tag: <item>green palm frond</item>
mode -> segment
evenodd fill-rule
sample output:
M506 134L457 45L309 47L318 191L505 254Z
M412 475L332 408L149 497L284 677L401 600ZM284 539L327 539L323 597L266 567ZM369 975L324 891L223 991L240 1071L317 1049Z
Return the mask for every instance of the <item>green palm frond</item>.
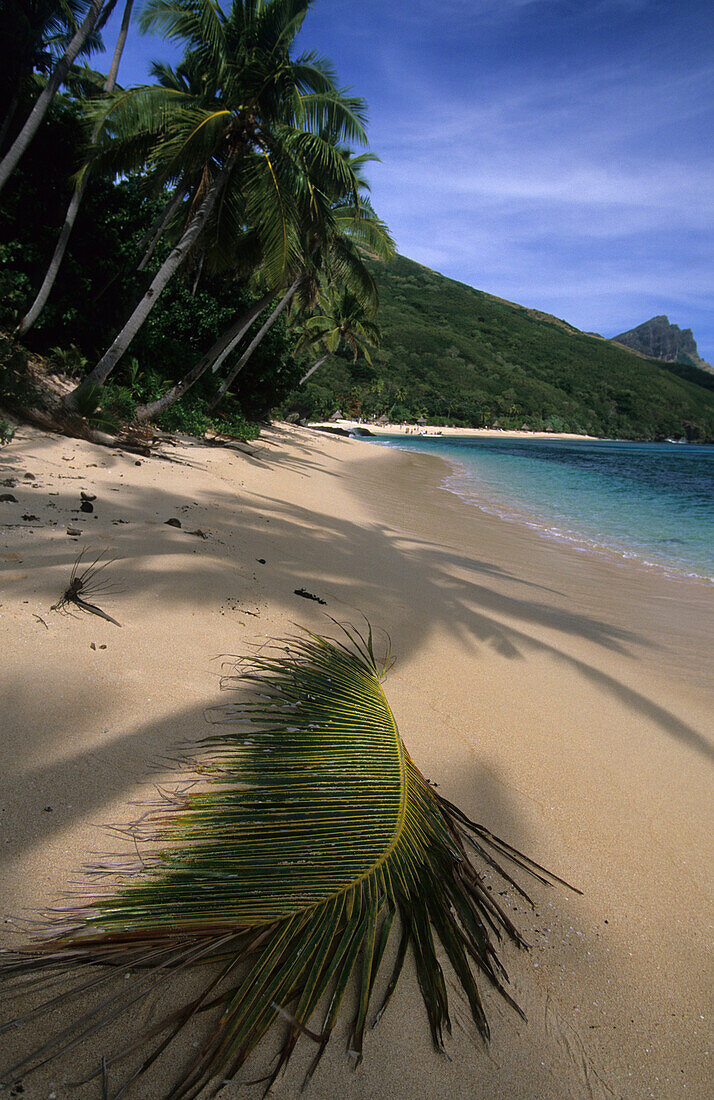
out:
M240 670L237 679L252 689L248 700L220 711L220 731L202 741L195 788L183 791L135 827L135 840L152 844L154 855L116 869L98 868L111 884L55 928L50 940L2 958L0 972L13 992L65 975L75 975L75 989L51 997L44 1008L65 1004L69 1026L22 1059L0 1081L8 1085L123 1015L126 1020L153 989L161 988L165 1014L142 1034L128 1036L125 1050L105 1055L93 1076L102 1076L104 1091L120 1057L140 1049L140 1064L130 1081L147 1070L195 1015L208 1020L206 1038L187 1065L166 1067L176 1077L166 1094L172 1098L195 1097L211 1076L232 1077L267 1030L278 1024L286 1030L273 1080L305 1033L318 1043L310 1077L329 1040L350 982L356 986L358 1009L350 1031L350 1050L358 1061L375 988L382 985L379 1019L398 981L410 948L435 1045L440 1049L449 1023L448 999L437 941L463 987L479 1032L489 1035L477 979L482 976L513 1005L493 941L504 933L521 946L524 941L470 859L471 852L523 894L499 861L506 861L544 881L554 878L440 797L412 763L380 684L390 663L375 656L372 637L345 626L338 640L311 634L285 641ZM187 1000L170 999L163 987L200 967L200 986ZM388 941L397 924L401 931L395 964L386 986L380 979ZM104 997L83 1016L75 1013L74 1003L106 986ZM42 1006L20 1019L36 1033ZM86 964L106 964L86 972Z
M361 197L358 205L346 202L333 206L332 215L340 234L348 238L372 257L381 260L393 259L396 255L396 246L385 223L376 215L369 201Z
M335 138L364 145L368 142L365 128L367 120L365 101L359 97L349 96L333 88L324 92L301 95L299 101L299 111L294 121L296 125L316 132L329 131L333 137L333 144Z
M266 45L270 43L273 51L283 51L287 52L300 29L307 13L311 0L275 0L272 4L266 5L261 12L257 27L257 37Z
M285 148L298 165L303 166L306 177L319 185L321 190L327 194L333 193L341 197L345 195L357 196L357 183L349 164L331 144L315 134L302 130L293 130L287 128L280 133Z
M329 270L331 282L336 285L341 284L350 289L362 304L363 313L367 310L375 314L380 306L376 282L366 266L358 248L348 237L336 232L330 242Z
M127 173L152 164L154 157L160 156L163 141L172 136L171 122L175 113L178 97L175 91L152 85L119 91L99 103L90 103L84 112L92 129L97 128L97 137L92 153L92 161L106 172Z
M242 196L235 187L228 187L223 190L210 219L204 241L206 270L214 274L229 272L236 276L247 278L260 262L262 254L259 237L254 228L248 225Z
M216 0L146 0L139 16L139 26L142 31L157 33L190 49L200 51L207 66L219 59L225 50L225 16Z
M236 187L242 198L248 223L255 229L263 249L261 266L267 284L278 288L284 285L290 272L298 270L302 262L299 209L296 199L295 176L291 165L279 156L272 157L268 148L263 155L246 156L237 166L231 178L231 185Z

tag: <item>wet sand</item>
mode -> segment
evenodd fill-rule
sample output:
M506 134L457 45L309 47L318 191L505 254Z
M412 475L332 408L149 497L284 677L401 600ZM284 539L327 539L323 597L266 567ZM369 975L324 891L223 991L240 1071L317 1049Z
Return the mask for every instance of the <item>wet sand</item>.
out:
M16 917L56 901L88 854L108 845L99 825L136 818L134 801L151 795L176 745L205 734L204 708L218 701L219 654L236 653L302 625L327 630L326 614L357 622L361 613L390 634L396 663L384 686L406 743L418 766L472 816L583 890L582 897L560 888L532 887L535 912L505 897L532 950L503 949L514 995L528 1013L527 1025L487 990L492 1039L488 1048L472 1033L466 1005L447 970L454 1024L448 1060L433 1051L416 981L410 969L377 1030L366 1035L364 1063L353 1073L338 1033L305 1095L315 1098L472 1098L479 1100L708 1097L711 1030L712 818L714 589L585 555L480 511L440 488L447 464L431 456L383 451L365 443L277 425L265 433L251 455L184 442L148 460L25 428L0 453L0 481L12 476L17 503L0 503L2 664L1 946L12 946ZM106 550L118 559L106 573L121 587L101 604L123 627L87 615L71 618L47 611L64 589L80 546ZM64 1083L78 1073L72 1057L26 1081L24 1097L100 1096L99 1087L71 1091ZM294 1097L313 1050L306 1040L273 1095ZM221 1096L259 1096L262 1090L233 1084ZM80 491L96 496L93 513L79 513ZM294 594L301 587L327 601L324 607ZM259 1076L261 1054L238 1080ZM66 534L67 524L85 532L77 540Z

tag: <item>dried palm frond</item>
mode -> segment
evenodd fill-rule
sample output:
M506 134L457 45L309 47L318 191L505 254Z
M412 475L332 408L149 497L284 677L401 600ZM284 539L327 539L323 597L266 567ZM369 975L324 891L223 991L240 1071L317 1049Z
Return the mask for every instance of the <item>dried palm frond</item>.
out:
M68 586L58 601L49 609L70 614L70 606L104 619L120 627L120 623L92 601L117 590L117 586L107 581L105 577L99 577L102 572L117 559L108 559L99 564L103 551L99 552L96 557L79 572L79 568L83 561L84 553L82 550L75 561Z
M269 1088L303 1035L318 1043L308 1080L329 1041L350 980L356 985L357 1009L350 1033L350 1052L359 1061L371 1001L393 928L401 929L396 959L375 1017L380 1018L398 982L407 953L411 950L434 1044L441 1049L449 1021L446 985L435 942L439 941L467 997L476 1026L485 1038L489 1033L476 977L484 977L519 1012L504 986L508 979L494 947L503 934L522 946L523 939L471 861L469 851L523 893L499 861L506 861L545 882L556 878L467 817L429 785L407 754L380 683L390 662L375 658L372 636L344 626L341 641L308 633L260 655L239 677L253 688L248 701L222 710L220 731L203 740L197 786L182 791L138 824L134 839L154 841L153 856L109 870L109 884L81 910L56 917L47 941L3 957L0 974L15 992L37 985L48 994L56 980L72 976L75 982L14 1023L27 1025L46 1010L63 1004L70 1023L10 1069L0 1083L12 1083L123 1016L130 1025L142 1000L177 974L203 974L198 990L169 1003L164 1015L129 1037L123 1051L98 1053L93 1073L106 1096L118 1060L134 1053L140 1064L127 1072L116 1097L142 1076L198 1013L207 1023L205 1039L182 1066L169 1061L169 1098L195 1097L211 1078L231 1079L261 1038L277 1023L285 1029L280 1055L267 1079ZM94 1007L81 1014L73 1006L91 993Z

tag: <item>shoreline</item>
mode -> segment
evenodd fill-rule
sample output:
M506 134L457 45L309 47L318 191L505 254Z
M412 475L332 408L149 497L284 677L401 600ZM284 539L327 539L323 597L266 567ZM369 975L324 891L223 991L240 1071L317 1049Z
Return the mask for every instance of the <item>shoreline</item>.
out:
M423 436L455 435L479 438L528 438L596 441L605 438L579 434L524 430L515 430L484 428L470 428L438 427L426 424L423 428L401 424L391 424L381 425L373 423L361 423L360 421L347 418L342 418L334 421L323 421L310 423L309 427L319 430L334 427L347 431L364 428L374 435L407 435L411 437Z
M149 460L23 427L0 455L2 478L14 477L17 502L0 504L1 613L8 638L3 669L4 724L0 906L4 921L55 902L89 852L107 845L98 823L131 821L139 801L174 776L154 762L206 733L203 710L218 701L219 654L239 653L303 626L329 632L330 620L369 621L390 635L396 662L384 688L415 764L469 815L584 891L582 896L525 882L536 906L532 912L515 896L501 898L531 945L529 953L503 948L513 994L529 1016L524 1023L487 988L483 993L493 1038L488 1049L472 1034L464 1006L449 985L454 1034L447 1044L450 1063L434 1052L410 966L379 1029L366 1035L364 1063L352 1073L338 1031L306 1093L316 1100L368 1100L386 1090L396 1100L535 1100L633 1100L707 1096L710 1082L706 1035L710 992L703 963L712 911L710 860L713 685L709 674L714 595L698 582L655 576L643 568L592 559L467 504L440 486L446 464L432 455L360 446L353 440L277 424L244 453L183 439ZM60 594L81 544L105 548L117 559L108 572L120 587L103 605L122 628L88 615L70 619L47 610ZM27 1100L90 1100L92 1089L68 1090L61 1082L80 1077L80 1062L71 1055L61 1072L54 1066L24 1081ZM307 1040L274 1095L294 1098L314 1050ZM261 1095L261 1088L232 1085L221 1093L228 1099ZM93 514L79 512L81 491L95 496ZM1 923L0 947L12 945L12 924ZM300 587L326 601L325 607L295 594ZM64 533L68 524L85 532L77 539ZM240 1079L255 1079L255 1060Z
M406 453L419 453L440 459L448 469L448 473L442 478L441 487L456 496L466 505L477 509L485 516L494 516L506 523L526 526L538 537L568 546L578 552L605 559L620 567L632 563L659 576L690 581L708 586L714 585L714 575L701 571L702 567L694 563L650 560L647 556L655 553L650 547L617 545L616 536L579 533L559 526L560 520L545 517L536 503L515 502L506 494L493 496L480 484L475 494L471 481L466 488L458 484L459 477L468 476L470 468L459 460L456 451L452 455L417 448ZM594 437L576 437L561 435L561 439L583 438L594 439ZM371 439L357 437L360 442L369 443ZM489 432L489 436L505 434ZM519 433L511 433L510 438L514 437ZM612 442L601 439L597 442Z

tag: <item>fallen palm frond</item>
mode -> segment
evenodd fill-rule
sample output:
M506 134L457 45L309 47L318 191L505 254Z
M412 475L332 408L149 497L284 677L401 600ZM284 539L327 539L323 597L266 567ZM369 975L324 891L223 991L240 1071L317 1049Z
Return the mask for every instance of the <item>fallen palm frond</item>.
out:
M350 1031L350 1052L359 1061L370 1004L392 930L399 926L399 948L375 1018L380 1018L397 984L407 953L411 951L434 1042L441 1049L449 1021L446 984L437 953L438 940L466 995L479 1032L489 1035L476 975L484 977L519 1011L504 987L507 977L493 946L503 933L522 946L524 941L469 858L471 851L522 894L522 890L499 864L503 859L545 882L554 877L467 817L429 785L408 756L380 684L389 663L376 660L372 640L345 626L343 641L307 634L259 657L237 678L251 683L250 701L221 711L221 731L203 740L197 784L168 798L135 828L133 839L154 842L151 857L95 870L110 880L82 909L57 916L47 941L3 957L0 974L15 992L34 986L44 991L44 1003L13 1023L28 1025L42 1012L62 1005L70 1022L6 1073L0 1083L10 1084L119 1019L131 1017L150 993L201 969L201 985L188 996L178 981L174 1001L162 993L163 1009L118 1052L98 1051L93 1074L106 1096L119 1060L136 1055L116 1097L146 1072L197 1014L208 1021L204 1039L179 1069L173 1060L167 1069L175 1078L165 1094L174 1099L196 1096L211 1078L231 1079L261 1038L277 1022L285 1029L281 1051L267 1081L270 1086L303 1035L318 1044L310 1078L331 1036L350 981L356 985L356 1012ZM47 995L68 975L75 980L74 988ZM91 995L93 1007L82 1014L73 1006Z
M58 601L49 609L70 614L70 606L104 619L120 627L122 625L118 621L91 601L116 590L116 586L110 583L103 577L99 577L103 570L113 563L114 559L108 559L100 564L101 552L79 572L79 568L82 563L84 550L78 556L74 564L70 578L70 583Z

